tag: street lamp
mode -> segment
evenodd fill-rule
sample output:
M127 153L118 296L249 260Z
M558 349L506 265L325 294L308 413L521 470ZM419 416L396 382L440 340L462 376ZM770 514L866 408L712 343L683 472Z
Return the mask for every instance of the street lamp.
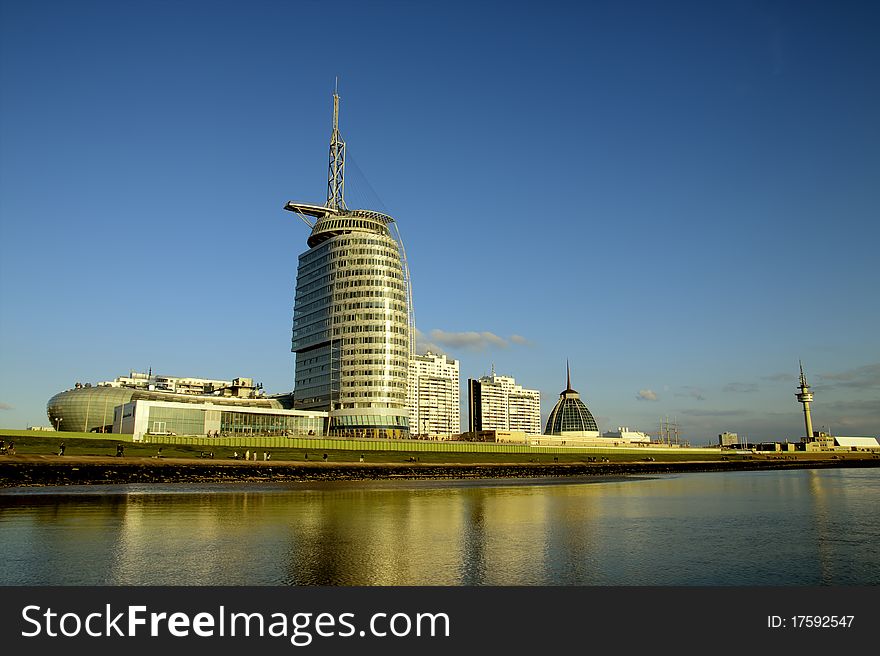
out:
M56 432L60 432L60 428L61 416L58 416L56 419Z

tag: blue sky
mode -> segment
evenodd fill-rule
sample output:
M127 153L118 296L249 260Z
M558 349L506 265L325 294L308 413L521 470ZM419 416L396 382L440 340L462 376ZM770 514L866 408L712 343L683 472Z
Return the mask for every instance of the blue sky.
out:
M677 420L686 438L702 444L726 429L758 439L798 438L803 420L793 394L800 357L815 388L814 424L846 435L880 433L880 300L877 263L880 204L880 10L875 3L855 2L415 2L0 2L0 46L0 427L44 425L47 398L78 381L98 382L135 370L218 378L252 376L272 393L292 388L291 319L297 255L304 250L308 229L281 208L288 199L319 202L325 198L331 95L336 75L342 100L341 127L349 152L348 204L371 204L397 217L412 270L417 323L425 339L461 360L462 380L496 370L542 392L545 417L563 387L566 357L577 388L604 430L625 424L651 433L664 415Z

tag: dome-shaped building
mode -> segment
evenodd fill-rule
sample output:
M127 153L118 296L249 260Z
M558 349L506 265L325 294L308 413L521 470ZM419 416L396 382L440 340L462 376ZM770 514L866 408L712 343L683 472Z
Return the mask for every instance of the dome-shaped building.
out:
M570 370L567 363L567 385L565 390L561 392L559 400L551 412L546 425L545 434L549 435L587 437L598 437L599 431L594 418L590 411L581 400L579 393L571 388L570 379Z

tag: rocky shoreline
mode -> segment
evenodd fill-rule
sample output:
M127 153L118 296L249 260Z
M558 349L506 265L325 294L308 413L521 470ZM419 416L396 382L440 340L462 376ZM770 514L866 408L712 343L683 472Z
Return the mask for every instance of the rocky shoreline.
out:
M720 472L880 466L880 458L844 458L832 460L774 459L719 461L601 463L528 463L506 464L491 463L443 464L415 463L313 463L284 461L247 463L231 460L196 461L184 459L77 457L23 456L0 459L0 487L164 483L338 481L409 479L486 479L509 478L555 478L579 476L642 475L694 472Z

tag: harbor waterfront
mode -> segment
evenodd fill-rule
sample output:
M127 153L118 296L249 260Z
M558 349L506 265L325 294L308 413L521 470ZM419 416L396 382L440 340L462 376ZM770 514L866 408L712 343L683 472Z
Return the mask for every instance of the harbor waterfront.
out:
M390 478L515 478L708 471L728 472L750 470L840 467L880 467L880 454L872 450L836 450L805 452L761 452L749 450L712 448L665 448L661 446L618 447L573 447L407 440L253 437L247 439L164 436L151 443L123 441L112 436L40 435L19 432L12 454L6 449L0 460L0 487L35 485L257 481L359 480Z
M533 461L529 463L477 462L424 463L420 462L325 462L320 459L310 462L277 461L241 462L233 460L211 460L199 462L183 458L138 458L86 457L18 456L0 461L0 487L111 484L133 483L137 484L193 482L351 481L385 479L483 479L506 478L559 478L612 475L646 474L653 475L694 472L734 472L758 470L848 468L880 468L880 458L774 460L769 458L728 461L694 460L639 462L635 461L566 463Z
M750 585L880 585L880 555L874 547L880 540L880 470L872 467L794 470L688 473L659 476L617 475L531 480L481 480L117 485L17 488L0 490L0 529L4 538L4 557L0 562L0 585Z

